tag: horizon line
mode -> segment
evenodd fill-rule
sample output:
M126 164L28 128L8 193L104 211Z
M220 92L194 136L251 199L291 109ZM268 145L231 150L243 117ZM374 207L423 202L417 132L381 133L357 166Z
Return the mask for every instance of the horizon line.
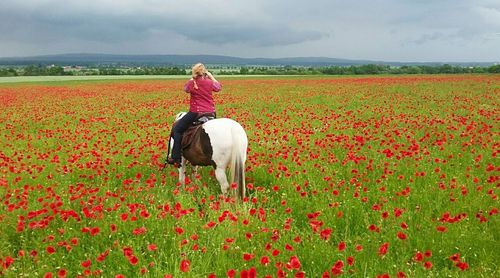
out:
M268 59L272 60L289 59L330 59L350 61L358 61L380 63L442 63L489 63L496 64L500 63L500 60L496 60L480 61L476 60L462 61L435 61L429 60L425 61L405 60L389 60L375 59L353 58L341 58L325 56L296 56L274 57L245 57L229 55L215 54L132 54L114 53L70 52L65 53L51 54L42 54L22 56L0 56L0 59L21 59L41 57L76 55L98 55L121 56L191 56L203 56L224 57L242 59Z

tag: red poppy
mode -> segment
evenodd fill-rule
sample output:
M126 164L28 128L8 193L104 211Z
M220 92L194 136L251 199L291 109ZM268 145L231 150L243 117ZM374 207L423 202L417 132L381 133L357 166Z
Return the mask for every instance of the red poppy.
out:
M180 266L180 270L183 272L188 272L190 269L190 261L186 259L185 259L181 261Z
M95 235L99 234L100 230L99 227L94 227L90 229L90 234L91 236L95 236Z
M157 246L154 244L149 244L147 247L148 250L151 251L156 251L157 250Z
M352 266L354 263L354 257L350 256L349 256L346 261L349 266Z
M431 269L433 265L430 261L426 261L423 265L425 269L426 268L427 269Z
M138 261L139 261L137 257L134 255L132 255L128 257L129 263L132 265L137 265Z
M378 253L378 255L382 256L386 254L388 252L389 244L390 243L386 243L382 244L379 248Z
M289 261L286 266L290 269L294 269L296 270L300 269L301 265L300 261L299 261L298 257L294 256L293 256L291 257L290 257Z
M419 250L415 255L414 258L415 261L419 262L423 261L424 256L423 255Z
M344 263L340 260L338 260L333 266L331 270L332 275L335 276L341 275L343 272Z
M436 229L440 232L446 232L447 230L448 229L444 226L438 226Z
M406 240L407 238L406 234L402 232L398 232L397 235L398 238L402 240Z
M339 242L338 246L337 246L339 251L344 251L346 247L346 243L344 241L340 241L342 242Z
M67 275L67 271L64 269L60 269L57 273L57 277L60 278L65 278Z
M270 260L269 259L267 256L262 256L260 260L260 263L265 266L266 266L268 265Z
M295 278L304 278L305 276L305 272L301 271L299 271L295 273Z
M355 250L359 252L363 250L363 246L359 244L357 244L355 248Z
M141 235L147 232L147 229L144 227L139 227L141 228L137 228L133 230L133 234L136 235Z
M182 235L184 232L183 228L179 227L175 227L175 231L178 235Z
M240 273L240 278L255 278L256 276L256 270L255 268L251 268L247 270L242 270Z
M56 249L52 246L48 246L46 249L47 253L52 254L56 252Z
M448 258L452 261L455 262L459 262L460 260L460 255L461 254L457 253L452 255Z
M90 267L91 263L91 262L90 258L89 260L83 261L81 264L81 265L83 268L87 268Z
M227 277L229 278L233 278L235 276L236 272L237 271L233 269L229 269L226 273Z
M458 267L463 271L468 269L469 267L469 265L465 262L459 262L455 265Z
M255 255L248 253L244 253L243 255L243 259L244 261L248 261L254 258Z

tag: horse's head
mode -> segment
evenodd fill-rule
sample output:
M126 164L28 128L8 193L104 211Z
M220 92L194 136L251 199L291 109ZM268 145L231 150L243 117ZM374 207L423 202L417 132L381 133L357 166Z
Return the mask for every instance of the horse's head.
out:
M188 113L186 112L178 112L180 113L176 114L175 119L175 121L177 121L183 117Z

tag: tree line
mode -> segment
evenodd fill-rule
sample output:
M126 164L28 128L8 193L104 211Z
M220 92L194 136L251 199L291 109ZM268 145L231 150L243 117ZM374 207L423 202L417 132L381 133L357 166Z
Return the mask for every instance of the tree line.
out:
M137 68L115 67L82 68L75 68L71 67L66 69L61 66L54 66L28 65L30 66L20 67L0 68L0 76L61 76L84 75L186 75L187 71L185 69L177 67L143 67Z
M366 64L368 65L346 66L312 67L307 68L293 67L286 66L281 68L265 68L267 67L241 68L238 73L221 71L221 74L255 74L278 75L351 75L389 74L457 74L480 73L500 73L500 65L495 65L488 67L471 67L455 66L447 64L435 66L422 65L393 67L385 65Z
M386 65L366 64L368 65L344 66L310 67L282 66L281 67L273 66L232 67L228 69L222 69L218 70L217 74L228 75L359 75L382 74L459 74L482 73L500 73L500 65L495 65L487 67L470 67L458 66L446 64L433 66L425 65L408 65L397 67ZM80 68L65 68L57 66L28 65L30 66L20 67L0 68L0 76L52 76L75 75L189 75L190 69L179 67L142 67L136 68L116 67Z

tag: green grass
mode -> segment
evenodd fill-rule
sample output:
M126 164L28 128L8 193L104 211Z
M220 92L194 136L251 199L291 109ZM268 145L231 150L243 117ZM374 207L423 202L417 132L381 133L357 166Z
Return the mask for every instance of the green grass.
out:
M220 77L224 90L215 96L218 115L235 119L245 127L249 140L246 178L252 187L245 202L222 198L211 168L200 169L201 176L184 187L177 185L177 175L173 168L158 170L166 153L166 140L174 115L188 106L187 95L181 91L186 79L120 80L36 80L32 82L0 85L0 145L0 259L12 258L14 262L2 271L6 277L39 277L65 269L69 277L99 275L112 278L116 275L159 277L169 273L175 277L207 277L211 272L222 278L232 269L239 276L241 271L255 268L258 277L277 276L280 270L292 277L301 270L309 277L319 277L339 260L344 263L343 275L350 277L374 277L386 273L393 277L402 271L409 277L498 277L499 245L498 201L498 99L500 79L492 75L449 76L305 77ZM462 271L448 258L458 253L469 269ZM467 215L450 224L440 220L447 211L452 216ZM414 261L415 254L428 250L433 254L422 262ZM300 260L300 269L293 269L287 264L294 255ZM131 264L124 252L129 247L139 263ZM191 261L187 274L179 269L183 259ZM387 253L379 256L379 247L385 243L390 244ZM77 217L63 220L63 216L72 210ZM99 228L99 233L92 235L84 228ZM102 262L96 259L106 250L109 254ZM269 265L261 265L261 257L269 257ZM90 268L81 267L81 263L90 258ZM329 238L320 236L327 229L332 229ZM401 231L408 237L403 241L396 236ZM347 257L355 258L352 267L347 264ZM345 250L337 249L340 242L347 244ZM55 253L49 255L48 246L55 247ZM445 226L446 232L438 232L437 226ZM145 228L145 233L133 234L139 228ZM433 264L429 270L423 266L426 261ZM152 243L158 250L147 250ZM378 232L368 229L372 225L378 228ZM25 227L16 232L20 222Z

